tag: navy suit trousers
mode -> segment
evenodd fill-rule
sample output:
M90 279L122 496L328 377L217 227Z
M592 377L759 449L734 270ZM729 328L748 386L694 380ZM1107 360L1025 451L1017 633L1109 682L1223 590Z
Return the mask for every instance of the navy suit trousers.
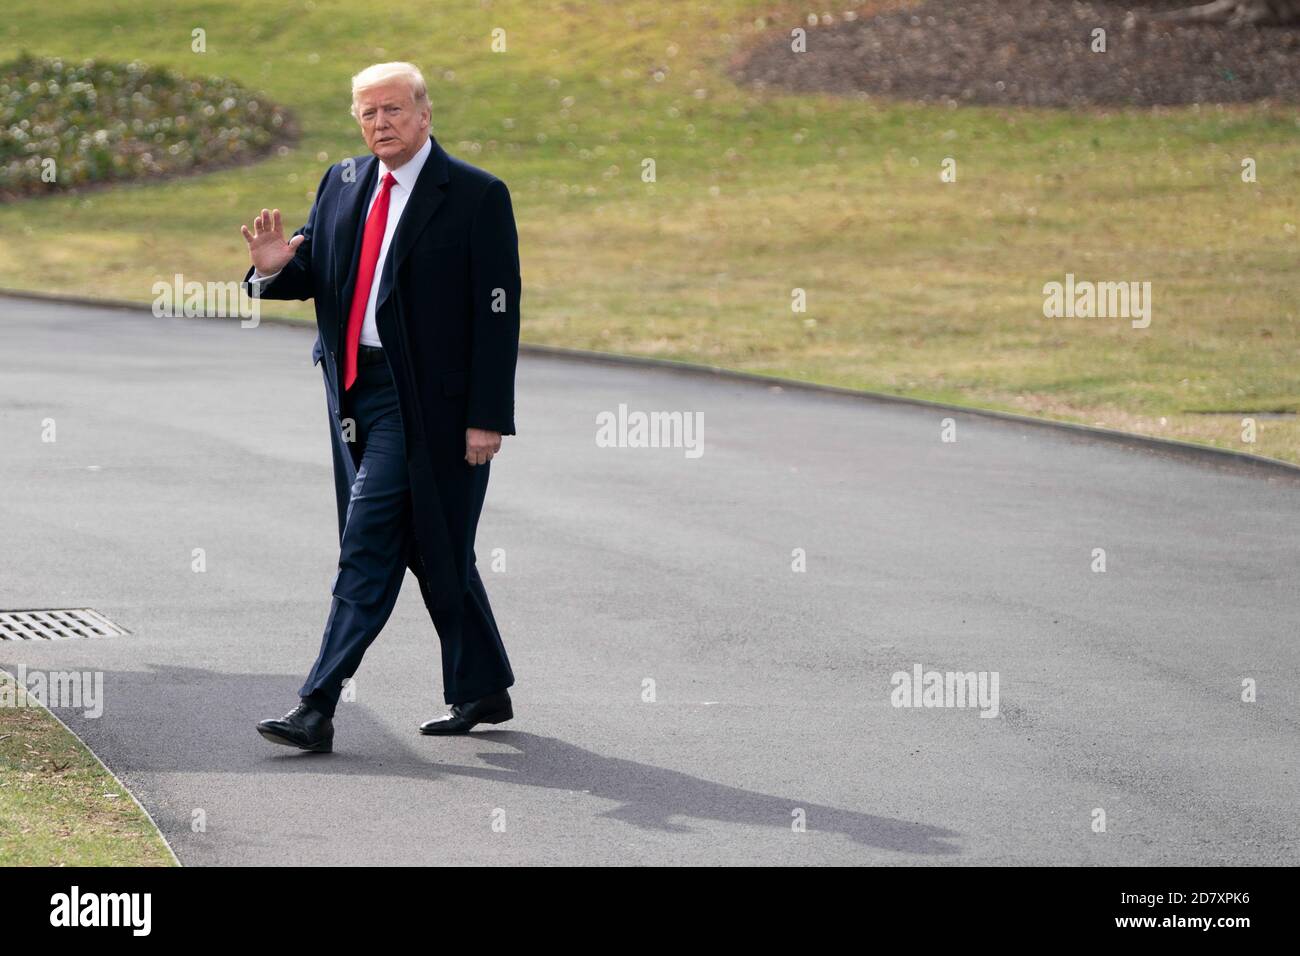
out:
M385 355L377 361L359 363L357 380L345 395L344 414L355 422L354 442L359 459L342 532L338 569L332 588L333 597L317 660L299 692L300 697L332 716L345 680L355 675L364 654L389 619L405 576L412 524L410 490L398 397ZM432 618L441 643L444 696L447 704L465 703L510 687L515 681L478 571L471 563L468 589L463 608ZM354 449L345 445L335 451L358 462ZM334 430L336 444L341 442L341 432Z

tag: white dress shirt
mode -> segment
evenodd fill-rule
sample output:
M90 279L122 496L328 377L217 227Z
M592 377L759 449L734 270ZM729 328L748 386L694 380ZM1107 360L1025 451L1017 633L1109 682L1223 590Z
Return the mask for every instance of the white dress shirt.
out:
M376 304L383 271L394 234L421 170L431 152L432 142L427 137L424 144L414 157L400 167L390 170L381 159L375 186L369 197L364 218L368 219L384 176L388 172L392 172L395 182L390 189L388 218L366 308L359 340L361 344L376 347L382 347L375 319ZM250 281L258 284L260 289L271 282L279 272L264 277L255 269ZM344 312L344 321L351 306L349 301Z

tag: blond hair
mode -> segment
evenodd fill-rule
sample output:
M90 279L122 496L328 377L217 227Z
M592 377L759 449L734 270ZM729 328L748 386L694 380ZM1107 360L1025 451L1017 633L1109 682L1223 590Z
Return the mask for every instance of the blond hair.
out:
M352 94L351 115L356 119L358 94L366 89L397 79L405 80L410 88L413 100L417 107L429 105L426 82L420 70L414 65L408 62L389 62L371 65L352 77Z

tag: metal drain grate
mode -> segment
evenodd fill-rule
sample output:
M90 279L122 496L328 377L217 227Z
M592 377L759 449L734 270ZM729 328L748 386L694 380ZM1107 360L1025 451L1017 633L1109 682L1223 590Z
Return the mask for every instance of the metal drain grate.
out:
M39 609L0 611L0 640L59 640L81 638L96 638L123 635L129 633L91 608L74 609Z

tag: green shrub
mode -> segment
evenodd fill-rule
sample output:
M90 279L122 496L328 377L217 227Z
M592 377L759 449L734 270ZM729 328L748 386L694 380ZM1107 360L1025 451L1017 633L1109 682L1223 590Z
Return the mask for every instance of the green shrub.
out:
M249 161L293 137L292 123L286 110L220 76L193 78L136 61L121 64L91 60L75 61L24 55L0 68L0 201L110 181L149 179Z

